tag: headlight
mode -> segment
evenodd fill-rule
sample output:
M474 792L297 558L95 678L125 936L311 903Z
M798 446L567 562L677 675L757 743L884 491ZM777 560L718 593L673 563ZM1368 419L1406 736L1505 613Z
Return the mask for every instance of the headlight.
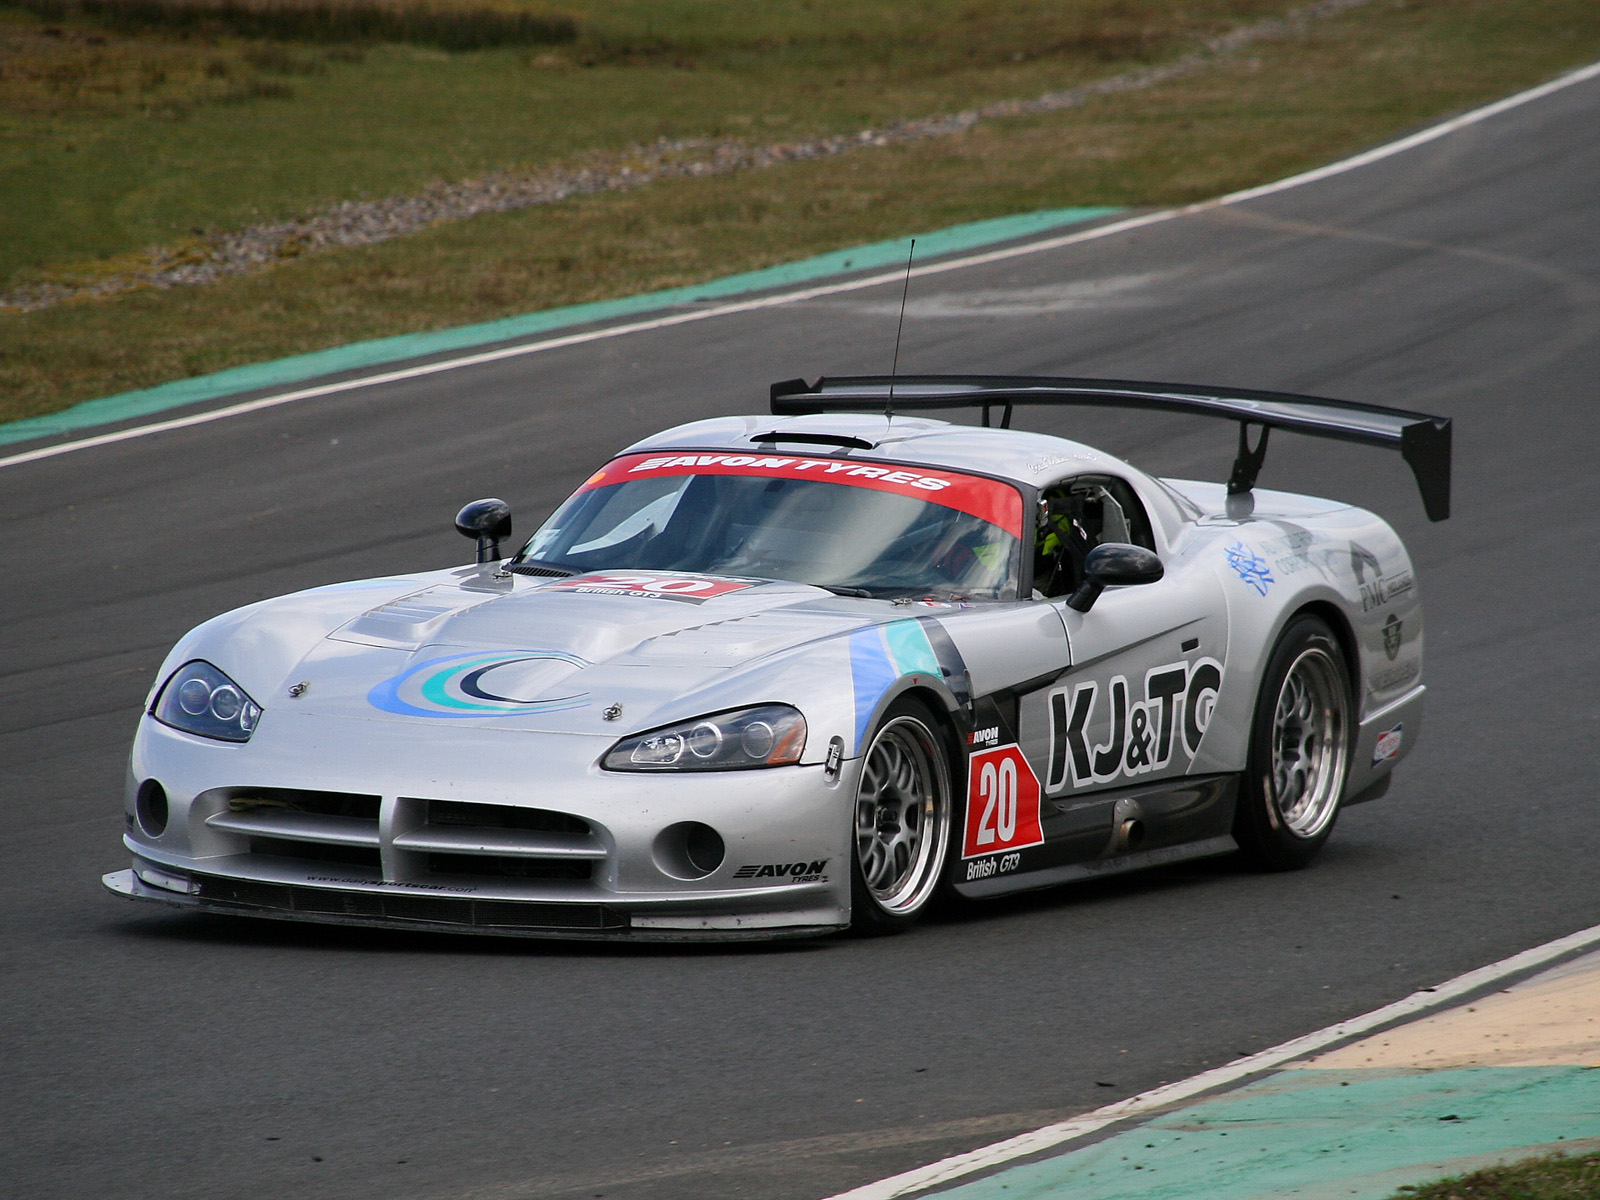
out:
M803 715L787 705L767 705L717 714L648 731L619 741L607 754L602 764L605 769L616 771L692 770L732 770L792 764L798 762L804 749L807 731Z
M262 711L243 689L213 665L202 660L194 660L181 667L165 684L152 710L156 719L175 728L205 737L234 742L247 742L256 727Z

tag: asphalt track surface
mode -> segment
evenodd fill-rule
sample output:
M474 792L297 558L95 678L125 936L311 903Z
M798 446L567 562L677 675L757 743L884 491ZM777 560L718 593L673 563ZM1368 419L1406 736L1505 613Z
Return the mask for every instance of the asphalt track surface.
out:
M1313 870L1265 877L1214 862L996 902L896 939L701 949L574 945L337 930L162 914L104 895L97 876L127 863L119 840L124 757L142 697L167 646L187 627L224 608L311 584L460 562L470 549L449 527L459 503L489 493L509 498L525 531L611 451L661 425L762 406L770 379L887 368L897 286L643 333L296 405L0 470L0 1195L33 1198L819 1197L1185 1076L1600 921L1598 463L1600 459L1600 83L1589 81L1387 160L1307 186L1072 247L940 276L913 287L900 363L905 371L1036 372L1189 380L1313 392L1441 412L1456 418L1455 516L1430 526L1398 456L1284 435L1275 439L1261 483L1354 499L1390 516L1411 544L1428 610L1428 727L1387 800L1348 811ZM1161 474L1219 479L1231 457L1230 426L1071 410L1024 420L1107 447Z

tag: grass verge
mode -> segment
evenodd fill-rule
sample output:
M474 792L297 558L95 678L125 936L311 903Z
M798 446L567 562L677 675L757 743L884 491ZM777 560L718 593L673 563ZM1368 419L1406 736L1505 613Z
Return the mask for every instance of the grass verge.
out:
M458 53L393 41L299 44L238 37L223 30L172 28L131 35L85 19L50 22L0 0L0 290L38 275L204 234L297 217L345 200L416 193L428 184L672 139L740 138L762 143L848 132L900 118L959 110L987 100L1032 96L1178 53L1205 37L1292 7L1299 0L863 0L847 5L791 0L573 0L580 35L569 45L512 47ZM478 0L370 0L397 14L470 14ZM342 11L359 0L272 0Z
M1600 1152L1571 1157L1556 1155L1488 1169L1418 1187L1407 1187L1399 1190L1392 1200L1593 1200L1600 1195Z
M568 14L464 5L434 7L400 3L376 3L371 0L11 0L15 6L50 21L82 19L123 33L154 31L192 35L230 34L238 37L330 42L369 40L410 42L454 50L474 50L492 46L557 44L575 41L578 31L577 20Z
M724 178L671 180L632 192L587 197L546 208L440 226L405 240L297 259L264 273L197 288L150 292L0 317L0 416L12 418L53 411L79 400L361 339L447 327L545 308L697 282L902 234L1042 208L1183 203L1269 180L1371 144L1439 115L1513 91L1600 56L1600 7L1587 0L1378 0L1373 4L1200 74L1053 115L992 122L950 139L777 167Z

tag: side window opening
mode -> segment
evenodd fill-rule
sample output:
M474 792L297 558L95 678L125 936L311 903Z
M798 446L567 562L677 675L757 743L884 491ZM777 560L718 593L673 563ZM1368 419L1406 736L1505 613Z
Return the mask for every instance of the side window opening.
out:
M1129 483L1111 476L1081 476L1051 485L1040 492L1040 515L1035 540L1034 591L1042 597L1053 598L1071 594L1083 580L1083 561L1091 549L1103 543L1126 543L1156 550L1147 514Z

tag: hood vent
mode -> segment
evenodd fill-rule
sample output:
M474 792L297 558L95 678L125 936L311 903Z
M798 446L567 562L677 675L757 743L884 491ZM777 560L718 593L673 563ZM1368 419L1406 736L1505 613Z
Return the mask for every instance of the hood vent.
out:
M425 589L372 609L351 621L330 635L330 640L390 648L414 649L424 644L448 618L496 598L499 595L465 594L454 583Z

